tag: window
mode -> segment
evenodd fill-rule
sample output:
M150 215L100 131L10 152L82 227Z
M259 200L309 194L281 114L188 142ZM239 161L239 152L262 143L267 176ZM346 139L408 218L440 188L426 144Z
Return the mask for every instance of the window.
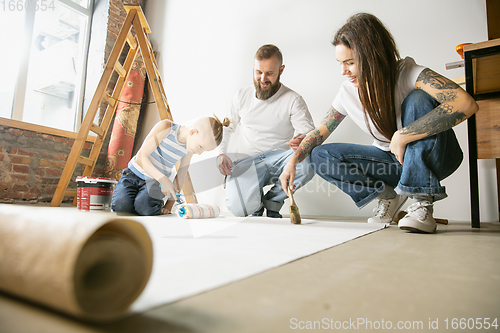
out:
M5 46L0 54L0 62L2 66L3 78L0 82L0 117L7 118L69 131L76 131L82 112L86 61L89 39L93 0L0 0L0 45Z

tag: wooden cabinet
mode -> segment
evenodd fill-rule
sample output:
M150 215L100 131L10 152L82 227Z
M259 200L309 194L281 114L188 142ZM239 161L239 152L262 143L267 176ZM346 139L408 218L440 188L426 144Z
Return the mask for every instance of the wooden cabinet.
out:
M500 38L488 41L464 46L464 50L466 81L466 89L468 93L472 95L479 105L479 111L473 116L468 119L469 162L470 172L471 217L472 228L480 228L478 177L477 159L497 159L497 166L499 165L498 160L500 157Z

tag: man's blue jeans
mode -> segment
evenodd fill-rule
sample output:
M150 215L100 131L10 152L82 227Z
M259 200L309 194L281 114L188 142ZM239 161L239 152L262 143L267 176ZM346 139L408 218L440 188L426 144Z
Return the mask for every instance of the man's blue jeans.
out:
M446 198L445 187L440 185L440 181L452 174L462 162L463 154L452 128L436 135L408 144L404 157L404 166L401 165L390 151L384 151L374 146L339 143L325 144L314 148L311 154L311 166L320 177L336 186L351 197L360 209L380 195L391 191L395 187L395 192L401 195L416 196L429 196L434 201ZM424 91L416 90L407 96L402 105L402 121L403 128L432 110L440 104Z
M133 173L130 169L127 168L122 171L122 176L116 186L112 199L111 208L114 212L121 213L137 214L144 216L150 216L159 215L164 205L163 196L159 186L159 183L153 180L146 182Z
M226 191L226 205L229 211L236 216L245 216L250 215L264 206L268 210L279 212L284 203L284 200L289 197L282 189L279 178L286 164L293 154L292 149L285 151L273 151L258 155L239 159L233 163L233 171L232 176L228 179ZM297 171L294 183L297 189L304 185L313 178L314 172L310 167L310 159L308 158L297 165ZM272 186L264 196L263 189L268 185Z

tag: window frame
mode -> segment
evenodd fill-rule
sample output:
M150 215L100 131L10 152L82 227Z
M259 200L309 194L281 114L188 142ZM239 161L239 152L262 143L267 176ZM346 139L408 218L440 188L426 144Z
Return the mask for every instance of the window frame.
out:
M67 138L72 139L76 139L78 133L49 127L16 120L0 117L0 126L2 126L24 130L32 131L33 132L45 134ZM95 136L88 135L85 141L89 142L94 143L96 138Z
M7 120L13 120L9 124L21 124L29 124L27 129L34 127L41 129L50 129L50 127L30 123L23 120L24 104L26 96L26 88L28 77L28 73L29 57L32 45L32 41L36 10L34 6L26 6L25 11L23 57L20 62L16 82L11 115L10 119L4 118L0 118L0 125L5 124ZM58 133L76 133L80 128L82 122L85 93L85 86L87 67L87 63L93 15L94 4L94 0L87 0L87 8L81 6L70 0L53 0L83 15L87 16L88 20L85 29L85 34L84 49L82 50L83 58L80 69L82 74L79 82L80 86L78 93L78 99L74 116L73 127L73 132L52 128ZM51 134L49 130L43 133ZM31 2L37 0L27 0Z

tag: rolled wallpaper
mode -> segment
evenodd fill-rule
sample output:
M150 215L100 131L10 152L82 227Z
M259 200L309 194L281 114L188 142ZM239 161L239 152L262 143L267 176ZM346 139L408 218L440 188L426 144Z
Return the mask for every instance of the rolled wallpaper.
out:
M105 213L80 212L73 208L36 207L0 204L0 290L43 305L81 319L98 322L109 321L124 316L132 303L140 294L148 282L152 267L153 253L151 240L145 228L139 222Z

